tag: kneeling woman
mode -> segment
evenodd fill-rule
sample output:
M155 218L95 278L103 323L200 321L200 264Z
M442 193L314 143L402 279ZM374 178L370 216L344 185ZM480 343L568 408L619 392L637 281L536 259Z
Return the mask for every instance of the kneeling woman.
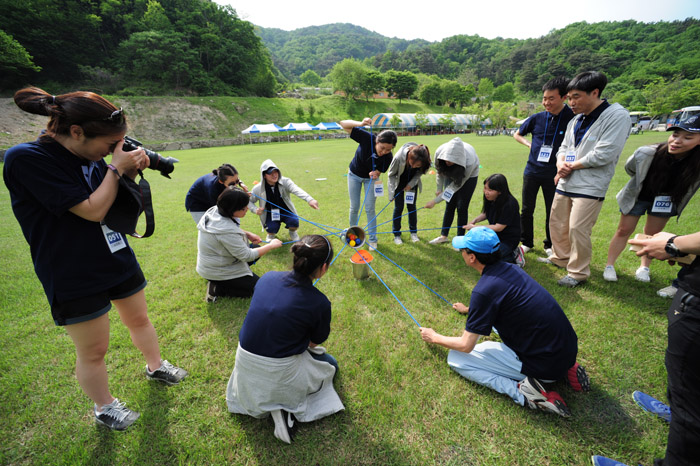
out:
M240 228L240 219L247 214L249 199L248 194L237 188L226 188L217 199L217 205L208 209L198 224L198 250L196 271L209 282L206 294L207 302L214 302L218 296L239 297L247 298L253 295L253 289L259 277L251 271L249 264L254 263L257 259L273 249L281 247L281 241L274 239L267 245L257 248L249 248L249 242L257 246L261 241L261 237Z
M343 410L344 406L333 387L332 381L337 370L337 362L319 346L330 336L331 304L324 294L313 286L312 280L322 277L327 271L334 251L326 237L318 235L306 235L290 249L294 256L293 272L268 272L258 281L247 315L240 331L234 369L227 386L226 399L230 412L262 418L272 415L275 425L274 436L289 444L295 419L301 422L310 422Z

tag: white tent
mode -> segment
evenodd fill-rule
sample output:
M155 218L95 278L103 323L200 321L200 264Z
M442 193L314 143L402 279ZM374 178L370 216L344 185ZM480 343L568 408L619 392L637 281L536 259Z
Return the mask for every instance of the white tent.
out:
M342 130L342 128L338 123L334 122L321 122L317 125L316 125L319 130Z
M304 123L289 123L281 129L283 130L288 131L307 131L318 130L319 128L311 125L306 122L302 122Z
M254 124L249 127L245 129L240 133L244 134L248 134L267 133L284 131L284 129L273 123L271 124Z

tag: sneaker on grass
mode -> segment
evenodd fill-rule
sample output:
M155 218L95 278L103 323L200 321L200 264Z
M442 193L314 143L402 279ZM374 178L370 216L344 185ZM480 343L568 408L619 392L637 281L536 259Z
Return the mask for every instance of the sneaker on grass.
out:
M655 415L667 422L670 423L672 416L670 407L662 402L640 391L634 391L632 395L633 399L637 405L645 411Z
M574 391L584 391L586 392L590 391L590 379L587 374L584 367L577 362L567 371L567 381Z
M613 265L606 265L603 274L604 281L615 282L618 280L615 269Z
M548 257L552 255L553 253L553 251L551 247L547 248L546 247L544 251L547 256Z
M276 238L276 234L271 234L267 233L265 241L268 243L272 241L272 240Z
M420 241L420 239L416 233L411 233L410 237L412 242L416 243Z
M294 415L284 410L275 410L270 413L275 424L274 434L276 438L290 445L297 428Z
M520 248L522 248L523 253L527 253L533 249L534 247L535 246L528 247L530 246L521 245Z
M574 288L584 282L582 281L576 280L576 279L568 275L564 276L564 277L557 281L557 284L568 288Z
M378 244L375 240L375 242L370 241L366 244L368 244L368 249L371 251L377 250Z
M140 417L139 413L126 408L125 404L115 398L111 403L102 406L99 412L96 404L94 410L95 418L97 423L105 426L113 430L123 431L131 425Z
M678 288L675 287L671 285L657 291L657 295L664 298L674 298Z
M635 276L636 280L643 282L650 282L650 272L649 267L640 267L635 271Z
M554 391L547 392L538 380L532 377L527 377L518 384L518 391L524 395L529 407L535 406L539 409L553 413L568 418L571 414L567 406L559 394Z
M161 367L153 371L150 371L147 364L145 371L147 378L151 380L156 380L164 383L168 385L176 385L185 378L189 373L185 370L174 366L166 360L162 360Z
M404 243L403 242L400 236L395 236L393 240L396 245L400 245Z
M300 237L297 231L295 230L290 230L289 232L290 236L290 240L296 242L300 240Z
M448 242L449 240L447 236L443 236L441 235L429 241L429 244L440 244Z
M515 262L518 267L523 268L525 264L525 260L524 253L525 255L524 246L517 246L515 252Z

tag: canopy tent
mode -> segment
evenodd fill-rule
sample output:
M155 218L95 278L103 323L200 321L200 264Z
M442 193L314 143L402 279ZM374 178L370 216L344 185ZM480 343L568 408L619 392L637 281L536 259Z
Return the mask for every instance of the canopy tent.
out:
M407 114L401 113L397 114L391 113L382 113L375 115L372 119L372 127L384 127L413 128L417 126L416 114ZM453 123L453 127L457 129L465 129L479 120L477 115L461 114L426 114L427 122L427 126L432 127L445 126L440 120L450 117ZM392 125L390 121L397 115L399 119L398 125Z
M319 130L342 130L342 128L338 123L334 122L321 122L317 125L316 125Z
M307 131L318 130L319 128L311 125L306 122L302 122L304 123L289 123L281 129L287 131Z
M273 123L271 124L254 124L240 132L243 134L247 134L268 133L284 131L284 129L277 125Z

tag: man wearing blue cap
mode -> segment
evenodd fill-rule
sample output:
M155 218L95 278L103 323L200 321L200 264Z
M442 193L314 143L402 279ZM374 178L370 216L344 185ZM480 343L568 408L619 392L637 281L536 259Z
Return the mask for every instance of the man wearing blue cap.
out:
M577 336L561 307L547 291L518 266L500 261L498 235L487 227L476 227L463 236L454 237L452 245L459 249L466 264L479 272L482 276L472 291L469 308L458 302L452 306L460 313L468 313L466 328L461 336L451 337L440 335L430 328L420 328L423 341L440 345L450 349L447 360L450 367L464 377L509 396L518 404L534 409L541 409L566 417L571 413L558 392L544 390L542 384L566 378L575 391L588 391L591 387L585 369L576 362L577 350ZM496 329L503 343L488 341L477 344L479 337L491 335L492 328Z

